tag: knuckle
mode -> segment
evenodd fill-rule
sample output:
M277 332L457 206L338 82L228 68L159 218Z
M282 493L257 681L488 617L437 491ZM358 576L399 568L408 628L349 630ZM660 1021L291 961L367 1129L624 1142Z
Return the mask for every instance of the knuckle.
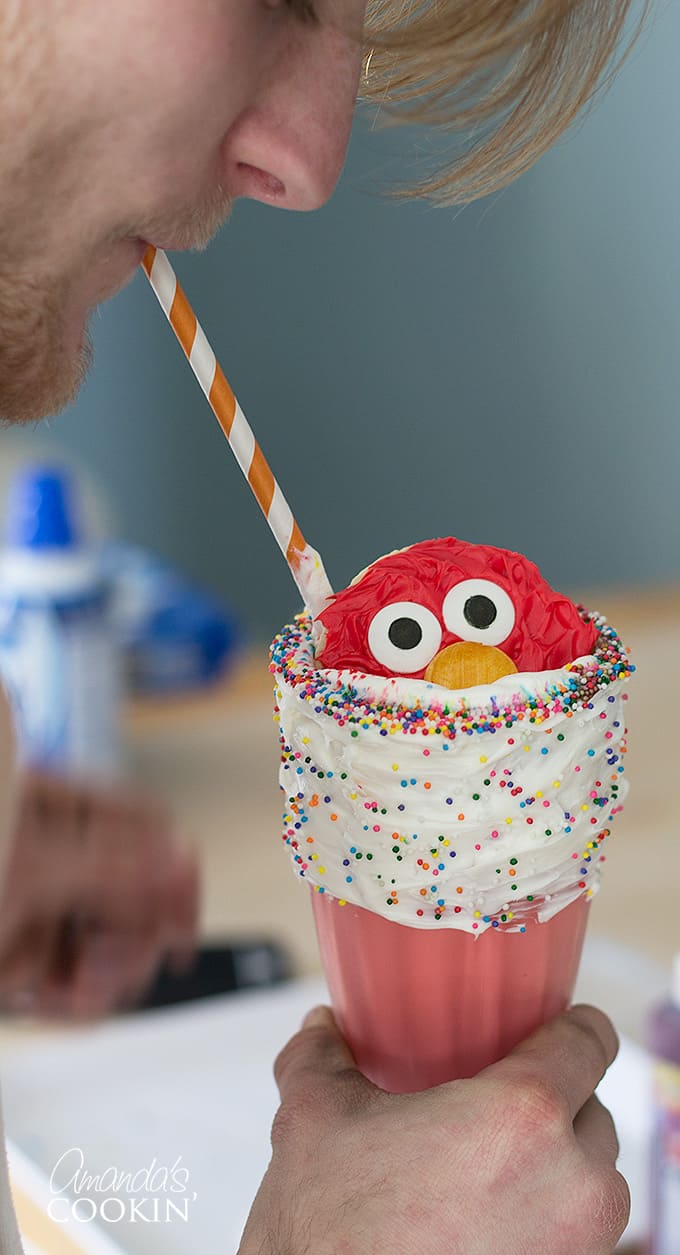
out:
M272 1148L276 1149L306 1141L310 1138L312 1128L317 1127L319 1119L319 1108L314 1096L309 1093L298 1093L282 1102L274 1118L271 1133Z
M282 1103L276 1112L271 1126L271 1143L274 1150L282 1147L295 1137L298 1126L298 1122L292 1104Z
M330 1088L329 1078L320 1076L315 1065L315 1056L310 1050L310 1034L321 1030L301 1030L282 1049L274 1063L274 1076L281 1092L282 1100L290 1098L309 1105L318 1104L321 1098Z
M586 1054L600 1078L604 1075L616 1052L617 1040L613 1027L602 1013L588 1008L589 1014L585 1014L585 1007L566 1013L565 1020L574 1039L574 1049L582 1055ZM606 1024L607 1036L611 1038L609 1049L602 1034ZM596 1024L600 1025L599 1032ZM595 1015L599 1018L595 1021Z
M539 1139L541 1141L553 1141L563 1134L569 1121L569 1113L565 1098L558 1088L545 1078L532 1078L526 1077L519 1081L514 1087L512 1102L513 1115L525 1136Z
M286 1043L277 1056L274 1063L274 1074L277 1084L281 1085L282 1081L292 1068L294 1068L305 1052L305 1045L302 1032L298 1032Z
M616 1126L611 1112L606 1108L595 1093L589 1101L595 1111L599 1112L599 1117L601 1121L602 1137L606 1138L606 1142L611 1158L611 1162L614 1163L618 1157L620 1152L620 1145Z
M311 1080L315 1073L315 1065L326 1055L328 1048L333 1048L334 1036L325 1025L301 1028L284 1046L274 1062L274 1073L277 1084L286 1083L293 1076L296 1080L304 1075L306 1080Z
M585 1188L585 1210L589 1216L594 1236L607 1245L597 1248L609 1252L621 1236L628 1222L630 1211L630 1192L625 1178L614 1168L591 1169Z

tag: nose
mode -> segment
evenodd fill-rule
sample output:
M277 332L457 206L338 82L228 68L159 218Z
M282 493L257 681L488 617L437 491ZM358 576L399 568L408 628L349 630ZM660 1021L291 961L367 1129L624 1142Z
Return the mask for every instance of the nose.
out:
M311 210L322 206L332 194L342 169L350 133L359 79L362 52L360 40L328 24L303 24L294 18L295 26L287 32L287 37L252 101L230 128L223 151L226 168L225 186L233 197L247 197L294 210Z

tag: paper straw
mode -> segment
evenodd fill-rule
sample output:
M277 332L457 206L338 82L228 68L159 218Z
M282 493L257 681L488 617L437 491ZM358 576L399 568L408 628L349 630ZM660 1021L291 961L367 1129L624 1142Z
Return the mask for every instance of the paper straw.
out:
M173 268L162 250L149 245L142 261L142 266L199 383L222 429L285 558L304 601L312 616L318 615L333 594L319 554L305 540L293 516L289 506L217 361L214 353L178 281Z

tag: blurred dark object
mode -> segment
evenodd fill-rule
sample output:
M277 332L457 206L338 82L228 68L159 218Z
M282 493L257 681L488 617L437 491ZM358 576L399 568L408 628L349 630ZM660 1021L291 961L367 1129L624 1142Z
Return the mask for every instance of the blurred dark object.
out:
M157 1008L242 990L275 986L291 978L292 972L289 958L281 946L274 942L262 940L221 947L203 947L197 953L194 964L187 972L175 973L167 965L163 966L141 1002L136 1006L139 1010Z
M152 553L128 545L107 545L102 552L102 562L110 583L114 623L123 652L127 689L134 694L173 694L207 686L223 674L243 640L241 624L233 608L186 581L174 568Z

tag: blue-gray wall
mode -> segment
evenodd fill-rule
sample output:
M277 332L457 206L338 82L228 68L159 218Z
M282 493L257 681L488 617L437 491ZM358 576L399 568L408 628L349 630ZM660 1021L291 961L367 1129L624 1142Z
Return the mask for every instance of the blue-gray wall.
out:
M678 492L680 476L680 90L677 73L680 12L668 3L658 14L614 86L574 133L514 187L462 212L391 202L375 194L375 175L395 182L412 138L357 125L343 182L328 208L313 215L286 214L242 202L219 240L202 256L175 259L181 278L309 539L319 548L338 588L374 555L417 539L450 533L525 550L562 588L668 580L680 575ZM156 548L241 605L257 636L267 636L296 606L296 595L278 551L142 276L95 320L96 368L75 406L41 434L24 433L19 441L75 450L112 496L121 536Z

